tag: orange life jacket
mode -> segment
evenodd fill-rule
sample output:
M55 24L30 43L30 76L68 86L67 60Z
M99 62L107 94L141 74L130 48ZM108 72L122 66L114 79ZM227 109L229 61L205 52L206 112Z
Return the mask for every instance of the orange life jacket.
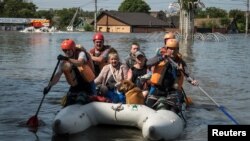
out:
M164 60L160 62L155 66L154 67L153 72L150 80L151 82L151 84L156 85L161 85L163 78L164 80L163 75L164 77L163 73L165 73L165 69L168 62L167 60ZM175 82L175 86L172 86L179 90L181 90L184 80L184 73L182 71L178 70L179 71L177 76L177 80ZM159 48L159 53L163 54L167 51L166 50L163 46L160 50ZM181 56L181 54L177 54L179 55L175 57L177 57L176 60L179 61L182 59ZM182 63L181 65L180 63L180 68L184 69L183 68Z
M80 50L78 53L78 54L82 51L84 51L86 55L87 61L87 62L78 67L78 69L80 73L84 80L88 81L86 82L90 82L94 81L95 77L94 71L94 67L93 62L89 53L85 50Z
M166 67L167 62L168 61L164 60L160 62L155 66L150 80L153 85L160 85L162 81L163 77L162 73L163 74Z
M94 71L93 71L94 69L92 60L89 54L84 50L77 49L76 52L76 57L78 58L79 53L82 51L84 51L86 55L87 61L88 62L86 62L80 66L77 67L77 68L79 71L81 76L85 81L90 82L94 81L95 77ZM68 63L65 61L63 65L62 70L65 76L68 83L72 86L76 86L78 84L77 82L76 75L72 68L72 65L69 63Z

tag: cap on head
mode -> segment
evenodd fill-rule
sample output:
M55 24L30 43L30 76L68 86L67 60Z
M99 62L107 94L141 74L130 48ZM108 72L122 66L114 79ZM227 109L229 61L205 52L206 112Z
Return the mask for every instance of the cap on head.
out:
M172 32L167 33L165 34L164 39L175 39L175 34Z
M146 57L145 56L145 54L143 52L139 51L138 50L135 54L135 56L136 58L140 56Z
M169 39L166 44L166 47L173 48L178 48L179 46L179 42L175 39Z
M104 37L102 33L98 32L99 33L94 34L93 39L93 41L98 40L104 40Z
M76 45L74 41L70 39L65 39L61 44L61 49L64 50L74 50Z

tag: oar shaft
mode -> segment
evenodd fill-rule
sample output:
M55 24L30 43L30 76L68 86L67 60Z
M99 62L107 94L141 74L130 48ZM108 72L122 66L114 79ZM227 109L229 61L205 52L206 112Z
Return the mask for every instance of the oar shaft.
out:
M237 125L240 124L232 117L234 116L232 116L226 111L224 107L220 105L206 92L202 87L198 86L199 89L213 102L225 115ZM194 79L189 76L184 70L179 67L179 65L170 58L168 56L167 60L168 58L168 62L169 60L171 64L172 64L178 69L183 72L186 77L190 80L193 81Z
M214 104L218 107L220 107L220 105L207 93L202 87L198 86L198 87L210 100L214 103L216 103Z
M234 122L232 123L236 123L234 124L239 125L239 123L227 112L223 106L220 106L219 109L226 115L228 115L226 116Z
M232 117L234 116L232 116L225 110L224 106L219 105L205 90L201 87L199 85L198 88L212 101L213 101L218 108L232 121L234 122L232 123L236 123L234 124L239 125L239 123Z
M40 110L42 104L45 98L45 96L44 94L42 99L43 100L41 100L38 108L35 115L37 116Z
M60 60L58 60L58 61L52 75L50 79L50 83L51 82L53 78L58 67L60 62Z
M54 70L50 79L49 83L51 82L59 65L60 61L59 59ZM35 115L37 116L40 110L42 104L45 98L45 94L43 94L43 96L38 108ZM49 85L50 84L48 84L48 85Z

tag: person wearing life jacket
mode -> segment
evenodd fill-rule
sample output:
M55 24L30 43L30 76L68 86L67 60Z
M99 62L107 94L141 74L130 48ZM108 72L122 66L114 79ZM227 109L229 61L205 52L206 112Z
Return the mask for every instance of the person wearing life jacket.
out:
M147 64L149 66L154 66L154 69L150 80L151 82L151 88L146 103L148 106L158 110L159 109L163 108L167 109L172 110L177 113L181 112L182 103L184 102L184 99L178 86L178 79L179 81L178 71L179 71L176 66L175 66L167 60L168 57L172 58L174 61L176 57L177 58L179 47L179 42L175 39L169 39L166 44L166 47L161 49L160 53L162 53L160 55L156 55L155 57L148 59ZM195 80L191 83L195 84L197 80Z
M162 54L160 52L162 48L165 48L165 46L168 40L171 39L175 39L175 34L173 32L169 32L165 34L163 40L164 38L164 46L160 48L157 48L156 53L158 55Z
M47 94L51 87L57 83L62 75L63 73L67 81L70 86L69 90L67 94L65 103L63 104L64 108L65 106L73 104L78 103L84 104L88 102L88 97L92 95L96 95L96 89L94 81L95 78L94 71L93 63L91 58L87 51L82 47L83 48L76 47L76 46L75 42L71 39L65 39L61 44L61 48L65 55L66 56L60 55L58 55L57 59L60 60L59 68L52 80L50 82L48 86L44 88L44 94Z
M165 34L164 37L164 46L160 48L158 48L157 53L159 55L160 55L164 52L166 52L166 50L165 46L168 40L171 39L175 39L176 37L174 33L173 32L169 32ZM179 67L183 69L184 72L185 70L185 73L189 74L186 63L182 58L182 54L178 51L177 55L175 56L174 60L178 62ZM185 97L186 95L183 88L184 77L184 73L182 71L178 71L178 89L183 92L182 93ZM189 104L191 104L190 102Z
M126 64L128 68L132 68L136 61L136 58L135 53L140 50L140 45L138 43L134 42L131 44L130 51L129 55L125 58L125 64Z
M94 34L93 39L94 47L90 49L90 51L89 52L94 63L95 71L95 75L98 76L104 65L105 66L107 63L108 58L108 54L110 47L111 46L104 45L104 37L102 33L98 32L99 33Z

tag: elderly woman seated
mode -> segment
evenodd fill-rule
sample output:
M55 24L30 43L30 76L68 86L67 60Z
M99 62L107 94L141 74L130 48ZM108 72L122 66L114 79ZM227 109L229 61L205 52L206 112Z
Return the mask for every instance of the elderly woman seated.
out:
M116 50L112 48L113 49L110 49L108 56L108 64L104 66L100 73L94 81L99 88L99 91L101 95L103 95L108 98L111 102L116 103L125 103L125 98L124 94L117 91L117 86L120 84L121 80L126 80L127 78L127 72L128 70L126 66L120 62L119 56Z

